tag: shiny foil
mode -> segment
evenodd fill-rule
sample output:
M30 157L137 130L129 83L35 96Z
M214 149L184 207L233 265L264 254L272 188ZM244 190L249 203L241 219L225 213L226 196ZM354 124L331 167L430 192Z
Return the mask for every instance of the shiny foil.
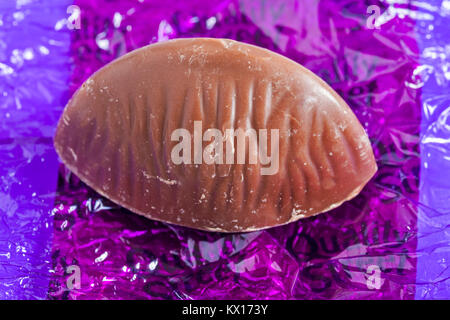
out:
M69 72L58 101L64 102L95 71L123 54L148 44L183 37L215 37L235 39L275 51L307 67L333 87L351 107L369 135L379 169L376 175L356 198L329 212L284 226L257 232L237 234L209 233L148 220L122 208L96 193L60 164L54 171L57 182L48 192L35 194L36 201L49 199L35 220L36 208L18 213L21 199L13 189L17 181L8 176L26 164L9 160L22 153L34 162L51 147L51 135L38 125L44 115L32 108L9 114L14 121L0 123L2 143L1 161L8 165L0 170L4 177L0 197L1 216L13 218L0 220L0 230L10 230L0 237L0 260L2 268L10 268L13 262L2 255L17 253L17 247L7 245L10 237L32 251L36 246L34 237L14 238L17 233L29 231L47 222L49 238L42 250L44 267L35 272L37 262L23 262L21 274L35 282L24 297L31 298L38 288L49 299L428 299L450 297L448 264L450 243L449 225L450 173L449 81L450 51L448 36L439 36L438 29L450 22L450 1L417 1L412 5L403 1L261 0L155 1L76 0L60 6L63 12L70 4L79 15L56 21L47 37L70 36L67 52L68 62L49 67L44 75L30 71L28 77L36 84L62 80L55 72L62 69ZM5 86L23 69L0 65L0 85ZM48 123L49 129L54 127L62 105L53 101ZM17 81L12 84L14 98L29 90L24 83ZM21 137L28 133L35 139L27 143L10 139L11 131ZM33 5L32 1L8 12L25 12ZM54 94L39 87L38 96L54 98ZM10 276L11 286L23 289L23 283ZM0 286L11 297L19 296L19 292ZM28 65L24 65L25 70L37 70Z

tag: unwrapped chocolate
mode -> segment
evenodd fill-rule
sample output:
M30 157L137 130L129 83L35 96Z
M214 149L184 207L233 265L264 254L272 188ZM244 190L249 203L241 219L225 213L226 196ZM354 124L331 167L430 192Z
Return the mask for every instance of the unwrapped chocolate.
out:
M134 51L109 64L87 79L69 102L59 122L55 140L55 147L66 166L99 193L130 210L156 220L211 231L229 232L252 231L288 223L329 210L356 196L374 174L377 168L369 140L363 128L350 108L339 95L317 76L297 63L266 49L227 39L193 38L173 40L148 46Z

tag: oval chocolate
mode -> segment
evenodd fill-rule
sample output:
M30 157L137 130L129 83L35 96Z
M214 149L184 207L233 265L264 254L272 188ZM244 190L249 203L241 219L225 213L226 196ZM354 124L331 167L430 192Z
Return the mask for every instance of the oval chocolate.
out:
M144 47L125 55L96 72L79 89L68 103L58 124L55 139L55 148L66 166L96 191L125 208L152 219L209 231L236 232L256 230L284 224L327 211L356 196L377 170L371 146L366 133L349 107L325 82L300 65L280 55L258 47L226 39L193 38L173 40Z

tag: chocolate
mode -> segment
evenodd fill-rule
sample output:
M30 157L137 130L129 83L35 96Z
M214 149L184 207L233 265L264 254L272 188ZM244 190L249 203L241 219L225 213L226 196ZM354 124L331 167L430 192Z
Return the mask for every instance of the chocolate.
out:
M358 120L346 103L322 80L300 65L280 55L258 47L226 39L193 38L173 40L144 47L121 57L99 70L83 84L68 103L58 124L54 146L65 165L83 181L99 193L127 209L152 219L209 231L234 232L251 231L284 224L327 211L356 196L377 170L369 139Z

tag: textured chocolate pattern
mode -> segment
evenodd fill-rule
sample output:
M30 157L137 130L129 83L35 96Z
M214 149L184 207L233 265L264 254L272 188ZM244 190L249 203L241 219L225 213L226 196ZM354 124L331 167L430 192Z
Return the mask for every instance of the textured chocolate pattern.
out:
M356 196L376 171L376 165L369 141L360 123L345 102L327 85L312 73L295 62L267 50L230 40L210 39L179 39L145 47L125 55L100 70L88 79L72 98L60 119L55 139L55 147L67 167L98 192L124 207L149 218L204 230L230 232L249 231L280 225L329 210ZM173 164L170 153L178 141L171 141L171 132L182 127L193 133L194 121L201 121L204 132L207 128L228 129L279 129L279 171L272 175L261 175L261 164Z

